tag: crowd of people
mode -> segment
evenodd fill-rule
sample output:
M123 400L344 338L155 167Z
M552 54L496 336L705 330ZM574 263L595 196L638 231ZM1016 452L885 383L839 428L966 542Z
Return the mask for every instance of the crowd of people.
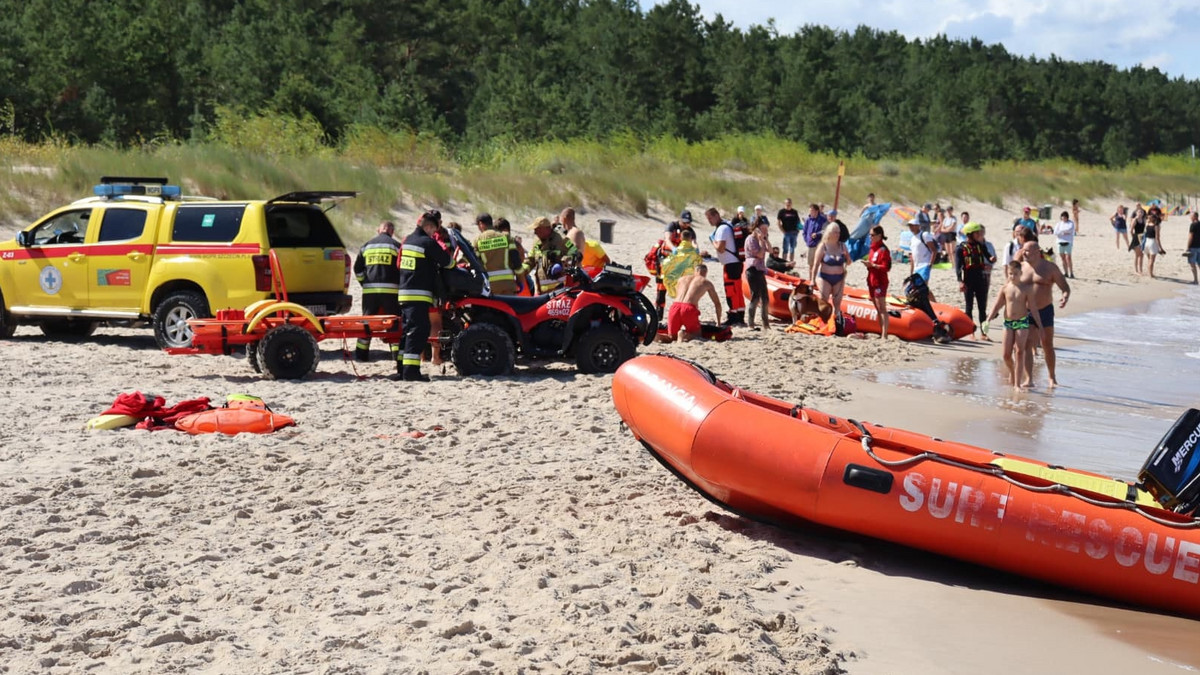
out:
M1053 288L1060 288L1060 309L1070 297L1069 279L1075 279L1074 240L1079 233L1079 200L1052 222L1038 222L1029 206L1012 220L1011 239L999 248L987 239L987 229L967 212L926 202L907 223L908 231L894 257L881 224L869 228L869 248L855 257L848 246L850 232L835 210L813 202L802 215L789 197L771 220L761 203L750 212L740 205L729 220L714 206L702 214L713 231L706 237L712 252L702 250L691 211L682 210L644 260L655 279L655 305L665 321L665 340L702 338L699 302L706 297L713 301L719 326L769 330L767 270L807 276L805 287L792 295L811 302L823 320L838 321L848 275L857 256L865 267L868 296L878 312L883 339L889 337L887 301L893 260L908 261L910 280L918 277L928 284L934 268L953 268L965 312L978 327L973 339L990 341L989 322L1004 312L1003 352L1015 387L1030 387L1033 351L1042 349L1051 387L1056 386ZM402 379L420 379L420 358L437 313L430 311L436 291L433 275L418 272L430 264L453 265L455 252L445 228L462 229L454 222L443 228L438 211L424 213L416 230L397 245L392 222L381 224L376 237L364 244L354 266L362 288L365 313L398 313L405 318L406 341L396 356ZM507 220L480 213L475 223L480 233L472 246L486 270L493 293L548 292L563 283L566 264L603 265L609 261L598 241L589 240L575 222L575 211L567 207L554 222L543 216L529 226L533 237L528 250ZM1136 205L1132 214L1121 204L1110 219L1118 245L1134 253L1134 272L1154 277L1155 259L1166 252L1162 244L1164 214L1157 205ZM1186 253L1195 284L1200 280L1200 221L1191 212ZM719 264L724 307L704 260ZM1001 267L1004 281L988 310L994 267ZM356 354L365 361L369 356L369 341L360 341ZM876 206L875 194L869 194L859 216ZM1055 246L1042 249L1038 235L1053 236ZM793 320L803 315L793 303ZM431 242L442 255L429 252ZM772 243L777 230L780 246Z
M928 284L934 268L943 264L954 269L966 314L977 324L977 339L989 341L989 321L1004 311L1004 355L1013 375L1013 387L1029 387L1034 350L1042 349L1051 386L1057 386L1053 341L1054 287L1060 289L1059 307L1064 307L1071 293L1067 279L1074 278L1073 242L1077 233L1078 201L1054 223L1038 223L1029 207L1013 220L1011 239L999 252L987 238L985 225L972 220L970 213L927 202L907 224L911 238L906 247L910 278L919 277ZM816 308L825 308L835 320L841 305L853 257L848 247L849 229L833 211L813 203L803 217L786 198L774 221L783 246L772 245L772 223L761 204L754 207L752 217L740 206L731 220L725 220L717 208L705 210L716 260L721 267L726 307L720 307L718 296L703 266L682 277L667 319L667 339L693 340L701 336L699 301L707 295L717 307L718 320L729 326L748 326L752 330L770 330L766 270L806 274ZM863 260L869 296L879 315L882 338L888 338L887 296L893 258L883 226L875 225L869 231L869 247ZM691 212L684 209L672 223L646 263L659 281L658 305L665 308L668 293L661 266L685 240L696 241ZM1005 282L988 311L994 267L1002 266ZM1044 251L1039 244L1039 234L1053 235L1056 246ZM876 205L875 194L870 194L859 215ZM802 258L798 252L802 244L807 250Z

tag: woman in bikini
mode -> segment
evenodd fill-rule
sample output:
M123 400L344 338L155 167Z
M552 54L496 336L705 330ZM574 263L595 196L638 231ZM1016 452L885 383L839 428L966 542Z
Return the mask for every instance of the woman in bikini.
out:
M840 306L845 285L846 266L849 261L848 251L840 239L840 232L836 223L831 223L825 227L821 241L814 252L813 265L810 271L811 278L816 284L821 302L829 303L832 309L831 317L840 313Z

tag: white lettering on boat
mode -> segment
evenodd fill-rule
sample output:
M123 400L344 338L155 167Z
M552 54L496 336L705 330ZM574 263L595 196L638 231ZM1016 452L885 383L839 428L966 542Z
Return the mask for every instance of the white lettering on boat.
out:
M680 387L650 371L643 370L639 372L643 381L654 389L661 392L668 398L685 410L692 408L695 404L695 396L686 389Z
M867 306L851 302L847 302L844 307L844 312L858 318L873 320L878 320L878 311L872 307Z
M1159 576L1170 574L1173 579L1190 584L1200 584L1200 543L1126 525L1117 530L1108 520L1036 502L1029 509L1024 535L1026 541L1070 553L1081 554L1098 561L1111 557L1116 564L1126 568L1141 567L1149 574ZM993 531L1004 521L1009 503L1009 495L983 490L915 472L904 474L898 499L901 509L913 514L927 513L932 519Z

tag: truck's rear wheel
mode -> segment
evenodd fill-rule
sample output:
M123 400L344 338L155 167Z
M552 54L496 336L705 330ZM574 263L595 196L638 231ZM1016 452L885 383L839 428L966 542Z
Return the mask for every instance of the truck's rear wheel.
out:
M269 379L301 379L315 371L319 360L319 349L317 341L311 332L300 326L289 324L283 324L268 331L258 345L258 360L264 376Z
M92 335L97 327L97 322L88 320L74 319L50 319L41 322L40 327L44 335L52 339L67 340L74 340L86 338Z
M204 296L192 291L183 291L170 294L160 302L154 313L153 325L156 342L160 348L190 347L192 342L193 332L187 321L196 318L206 318L210 316L208 304Z

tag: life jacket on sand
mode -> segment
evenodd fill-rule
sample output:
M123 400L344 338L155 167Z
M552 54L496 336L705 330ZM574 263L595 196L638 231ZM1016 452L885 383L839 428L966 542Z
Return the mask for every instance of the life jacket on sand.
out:
M175 428L193 435L216 433L234 435L241 433L270 433L278 429L295 425L294 419L289 416L272 412L261 398L243 394L233 394L228 396L225 406L185 416L175 421Z
M819 318L815 318L809 322L798 321L784 329L786 333L795 333L815 335L825 335L827 336L836 334L836 320L825 321Z

